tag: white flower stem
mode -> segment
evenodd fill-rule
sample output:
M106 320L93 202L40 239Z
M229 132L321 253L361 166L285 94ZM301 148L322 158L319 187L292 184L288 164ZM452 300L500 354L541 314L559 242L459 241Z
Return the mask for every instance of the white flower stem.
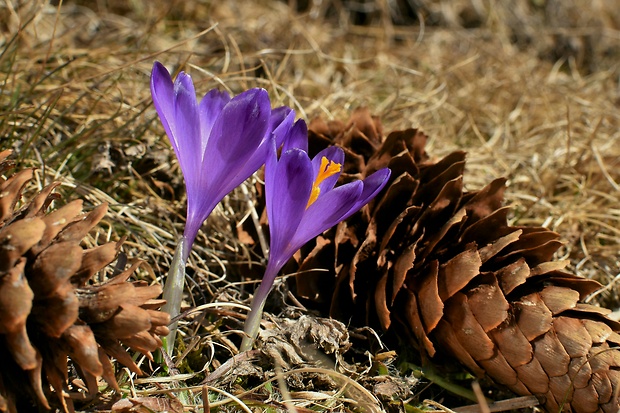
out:
M163 298L167 303L162 307L162 311L169 313L172 319L179 315L182 299L184 287L185 273L186 262L189 254L189 246L186 237L182 235L176 248L163 291ZM178 321L174 321L169 327L171 332L164 338L164 347L169 356L172 357L177 329Z

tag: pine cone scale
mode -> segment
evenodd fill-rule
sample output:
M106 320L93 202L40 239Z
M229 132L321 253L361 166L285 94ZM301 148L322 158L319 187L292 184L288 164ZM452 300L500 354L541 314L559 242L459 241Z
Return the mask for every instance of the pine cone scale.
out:
M18 221L10 225L4 226L0 231L0 273L10 270L25 253L41 239L45 228L43 221L37 218Z
M545 305L551 312L555 316L567 310L574 308L577 304L580 295L579 292L561 287L553 286L546 286L540 291L540 295Z
M120 246L114 242L110 242L97 247L92 248L82 253L81 261L81 265L78 270L74 272L72 279L73 283L79 286L85 285L99 270L112 262L117 256Z
M22 257L15 266L0 279L0 314L4 315L0 319L0 334L5 334L7 348L12 355L16 362L22 369L27 370L33 369L37 367L37 352L31 343L26 330L26 322L29 314L32 308L32 298L35 296L25 279L24 272L26 261Z
M37 350L33 347L28 336L26 328L24 327L5 333L6 346L17 364L24 370L32 370L37 368L39 363Z
M592 347L593 343L591 338L587 331L579 319L572 318L572 317L561 316L556 318L553 323L555 329L557 333L558 338L571 358L586 357ZM589 363L586 367L589 368Z
M474 360L486 360L493 357L495 346L491 339L485 333L483 328L476 319L469 305L467 296L463 293L457 292L446 303L444 316L447 322L452 326L452 330L460 342L462 347L472 356Z
M491 272L486 274L481 274L480 280L480 284L467 292L467 299L469 307L475 318L485 332L485 333L496 328L507 320L509 316L510 305L499 287L497 280Z
M525 296L518 301L514 303L517 315L517 326L529 342L540 336L547 333L553 326L553 313L548 309L539 293L534 293Z
M100 335L112 338L127 339L134 335L134 331L148 331L151 327L151 319L148 312L137 306L125 304L120 305L117 313L110 319L96 326L96 330Z
M99 359L98 348L98 344L92 331L88 326L80 325L73 325L67 328L62 337L64 342L67 344L68 354L75 360L82 370L86 371L94 376L101 376L103 373L103 366Z
M437 352L432 342L427 335L419 313L418 304L415 294L407 288L403 290L405 297L404 314L406 322L411 326L412 332L416 338L418 343L424 348L429 355L433 355Z
M434 271L432 267L426 274L422 276L420 282L414 287L419 293L419 311L425 327L425 333L427 334L434 330L443 316L444 312L444 300L442 300L440 295L437 276L438 276L438 270Z
M501 352L495 352L495 354L490 358L486 360L481 360L477 362L483 369L499 383L513 389L520 385L524 388L522 390L527 391L518 378L517 372L513 368L505 359Z
M49 297L62 285L66 284L74 273L80 268L82 261L82 248L78 245L71 243L61 242L51 246L38 255L33 264L30 273L36 278L36 282L31 282L32 287L37 297L42 298Z
M463 346L452 326L449 322L442 318L439 323L437 329L438 333L434 334L434 337L440 338L443 345L452 353L457 356L459 361L465 365L470 371L479 377L483 377L485 374L485 370L476 362L471 354ZM483 362L487 360L482 360Z
M528 363L515 367L519 379L528 389L533 394L546 394L549 390L549 378L539 362L536 358L532 358Z
M0 186L0 222L7 222L13 213L14 208L18 200L23 187L25 186L27 182L31 180L33 176L33 169L26 169L17 173L5 181ZM0 162L4 162L1 159Z
M48 336L59 339L66 330L78 320L79 300L75 295L73 286L67 283L56 290L51 296L35 300L35 305L31 313L32 318Z
M53 211L41 218L45 224L45 231L39 243L30 250L33 255L37 255L42 251L49 246L52 240L78 215L82 212L82 200L75 200L58 209Z
M555 330L550 330L545 335L538 339L533 341L534 353L549 377L556 377L564 375L570 369L571 357L567 352L556 334Z
M451 297L457 292L464 288L472 279L478 275L482 262L477 251L473 249L468 249L450 259L445 263L440 265L438 277L439 291L440 298L445 301Z
M80 242L97 223L104 217L107 212L107 204L104 203L96 207L82 218L67 225L58 235L58 242Z

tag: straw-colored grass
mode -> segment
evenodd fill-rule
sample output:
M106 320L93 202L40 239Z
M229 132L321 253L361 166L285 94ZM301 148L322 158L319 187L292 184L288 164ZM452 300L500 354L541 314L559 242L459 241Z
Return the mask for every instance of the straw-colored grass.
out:
M21 166L39 166L38 186L55 179L63 182L60 192L67 198L83 197L91 206L108 201L111 211L100 230L102 238L128 237L123 250L131 257L144 259L152 268L151 278L161 281L170 262L174 244L183 228L184 200L182 176L150 101L149 74L156 58L173 71L191 72L200 94L216 86L236 93L256 85L269 90L273 105L290 105L303 118L345 119L353 108L366 105L381 118L386 131L418 126L430 136L428 152L438 158L456 149L468 151L467 189L479 189L495 177L508 176L507 202L513 206L512 224L543 225L559 232L566 243L562 253L576 273L599 280L607 287L595 299L614 309L620 305L620 81L620 11L613 0L551 0L507 2L486 0L420 1L419 17L394 7L415 2L360 1L368 11L363 25L354 25L353 3L330 0L297 3L301 12L293 11L286 2L272 0L248 1L65 1L55 7L42 0L8 0L0 5L0 146L13 148ZM190 311L183 320L176 367L124 383L127 391L143 396L169 392L197 410L209 405L222 411L297 410L342 411L365 407L370 410L418 411L428 393L441 402L446 394L414 385L397 400L381 404L371 392L382 365L400 386L417 380L397 374L392 364L371 359L347 365L345 361L317 373L307 366L277 371L265 364L243 372L223 371L230 379L201 385L205 372L216 369L236 352L237 333L230 326L241 328L249 287L228 273L241 262L259 273L263 257L250 256L236 236L236 225L251 217L252 184L245 193L238 189L214 212L195 244L188 269L192 277L186 304Z

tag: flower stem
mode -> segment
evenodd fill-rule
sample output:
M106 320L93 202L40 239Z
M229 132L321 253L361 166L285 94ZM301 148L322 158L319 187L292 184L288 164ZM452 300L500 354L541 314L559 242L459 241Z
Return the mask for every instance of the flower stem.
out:
M163 291L163 298L166 302L161 311L168 312L173 319L179 315L184 287L185 272L186 262L189 255L189 245L186 237L182 235L176 248ZM167 353L172 357L177 329L178 320L169 326L170 332L164 341L164 346Z
M241 352L246 351L251 349L258 333L265 303L268 296L273 287L274 281L279 269L272 266L270 261L267 267L265 274L261 283L255 293L251 305L251 310L246 319L244 326L244 331L246 334L243 339L240 349Z

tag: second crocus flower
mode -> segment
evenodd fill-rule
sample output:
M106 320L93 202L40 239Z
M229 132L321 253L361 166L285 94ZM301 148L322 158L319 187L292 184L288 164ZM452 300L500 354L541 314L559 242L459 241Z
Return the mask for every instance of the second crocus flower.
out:
M378 194L389 180L390 170L386 168L378 171L361 181L356 181L337 187L335 185L340 175L344 159L343 149L336 147L329 147L310 159L306 151L307 140L300 138L308 135L303 122L297 122L294 131L278 160L275 144L271 145L265 167L265 188L266 204L270 233L270 252L268 264L263 279L254 296L251 307L251 312L246 320L244 330L246 334L241 345L241 351L249 350L258 332L264 305L278 272L297 250L310 240L355 213ZM300 147L291 147L291 142L298 142Z

